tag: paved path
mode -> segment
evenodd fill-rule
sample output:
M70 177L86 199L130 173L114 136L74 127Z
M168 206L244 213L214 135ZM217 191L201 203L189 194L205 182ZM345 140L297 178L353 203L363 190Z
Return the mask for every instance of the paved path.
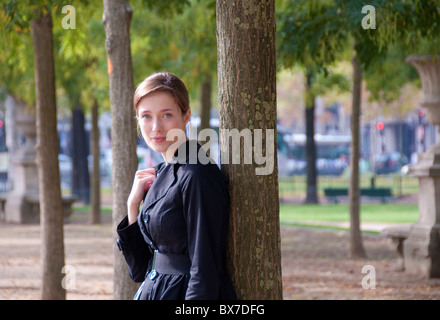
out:
M349 221L341 221L343 222L335 221L302 221L284 220L281 222L288 225L306 226L329 227L341 229L349 229L350 225ZM391 223L369 222L361 222L361 230L365 232L375 232L380 233L383 229L391 227L408 227L412 224L406 223Z

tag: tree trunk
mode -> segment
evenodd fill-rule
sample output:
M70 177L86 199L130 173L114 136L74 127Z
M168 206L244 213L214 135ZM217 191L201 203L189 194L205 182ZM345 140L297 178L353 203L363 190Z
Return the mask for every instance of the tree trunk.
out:
M72 194L78 198L78 199L86 204L90 204L90 181L88 167L88 158L87 141L85 127L85 118L84 114L78 102L72 112Z
M242 138L240 141L240 164L232 164L228 159L222 158L222 170L229 178L229 189L231 197L230 222L227 256L228 271L231 276L239 299L282 299L282 291L279 214L278 174L276 152L276 139L265 148L269 130L276 136L276 84L275 39L275 15L274 0L264 0L243 2L219 1L217 3L218 86L218 99L220 122L220 141L222 156L225 149L230 149L230 142L225 129L236 129L240 132L249 128L255 140L257 129L262 129L264 139L262 143L263 151L273 164L273 172L267 175L256 174L257 164L244 164L244 154L251 155L254 149L250 145L244 150ZM262 141L254 141L254 145Z
M31 25L33 34L33 39L35 67L36 106L37 148L37 159L39 179L40 220L42 239L41 255L43 272L42 279L41 295L43 300L56 299L65 299L66 293L62 285L62 269L64 265L63 220L63 214L58 157L57 116L55 89L55 81L53 47L52 20L50 12L44 15L42 13L32 21Z
M91 150L93 162L92 174L91 193L91 207L90 224L98 224L101 222L100 219L100 152L99 139L100 139L98 123L99 116L98 115L98 102L95 98L94 100L91 112L92 131L91 134Z
M210 73L206 74L204 79L201 85L201 97L200 120L200 127L199 129L200 131L206 128L210 128L211 108L211 101L212 81L212 77Z
M314 127L315 121L315 97L312 92L313 74L311 70L307 70L306 78L306 106L305 110L306 126L306 174L307 178L306 191L306 198L304 202L306 204L318 204L317 187L316 147L314 136L315 131Z
M134 176L138 165L136 151L136 132L135 113L133 107L133 94L134 88L133 84L132 65L130 45L130 26L132 11L126 0L104 0L104 12L103 21L105 28L106 38L105 45L107 54L112 124L112 171L113 205L112 211L113 230L116 230L117 225L127 214L127 199L130 192ZM118 250L116 245L114 245L114 299L132 299L138 286L130 279L127 266L122 254ZM114 244L116 239L116 232L114 232Z
M350 256L353 258L362 258L366 256L362 241L360 226L360 200L359 177L359 168L360 146L359 142L360 138L360 116L361 94L362 71L356 53L352 60L353 72L353 96L352 105L351 128L351 134L352 138L351 145L350 170L349 206L350 210Z

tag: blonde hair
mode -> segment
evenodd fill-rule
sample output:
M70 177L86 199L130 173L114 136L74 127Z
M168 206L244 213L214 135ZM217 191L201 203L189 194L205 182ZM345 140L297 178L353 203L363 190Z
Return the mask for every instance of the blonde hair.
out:
M134 108L136 112L136 117L138 114L138 109L140 101L144 98L154 93L161 92L168 92L173 97L184 115L190 109L189 104L189 95L186 87L182 80L172 73L166 72L159 72L151 75L142 81L137 87L134 94L134 101L133 99Z

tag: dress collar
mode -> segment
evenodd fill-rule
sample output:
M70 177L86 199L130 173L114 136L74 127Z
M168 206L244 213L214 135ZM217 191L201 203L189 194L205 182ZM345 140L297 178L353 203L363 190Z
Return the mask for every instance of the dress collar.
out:
M160 163L154 167L157 176L154 182L144 198L144 202L142 207L142 211L148 210L149 207L165 196L168 191L177 179L177 170L180 165L185 164L193 164L197 163L198 152L201 146L194 140L189 140L180 145L176 151L172 160L167 164L164 162Z

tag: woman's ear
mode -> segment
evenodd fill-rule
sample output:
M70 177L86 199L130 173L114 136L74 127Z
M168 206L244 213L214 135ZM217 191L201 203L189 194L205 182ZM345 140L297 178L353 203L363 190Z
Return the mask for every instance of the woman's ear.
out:
M140 128L138 114L137 116L137 112L136 110L135 122L136 120L136 125L137 133L139 137L143 138Z
M184 119L185 125L188 123L191 117L191 109L188 109L184 116Z

